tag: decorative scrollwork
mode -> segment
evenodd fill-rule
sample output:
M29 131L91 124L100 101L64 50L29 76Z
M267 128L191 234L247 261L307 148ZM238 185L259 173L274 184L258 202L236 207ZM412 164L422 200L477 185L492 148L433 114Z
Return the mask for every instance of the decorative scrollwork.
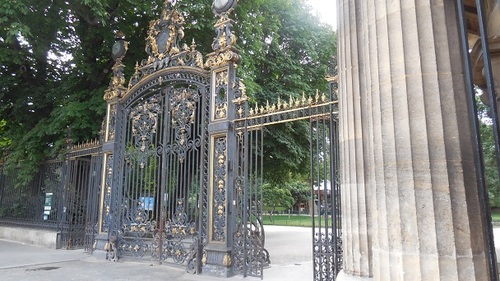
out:
M107 141L114 141L115 137L116 116L117 112L116 109L116 104L111 104L110 107L109 111L109 115L107 131Z
M183 15L175 9L170 9L171 5L171 1L166 0L164 4L164 8L159 19L150 22L149 27L146 47L145 50L150 56L150 61L156 59L161 60L167 56L179 53L180 51L179 46L179 42L184 36L183 26L185 21Z
M215 87L214 92L215 90L214 101L214 120L223 119L227 117L228 103L228 95L227 91L228 81L228 70L222 70L224 71L217 72L215 76Z
M158 124L158 115L162 113L162 108L160 104L160 97L156 94L138 105L131 111L130 116L132 123L132 133L135 141L134 145L138 150L138 154L137 159L141 168L145 168L145 163L149 155L152 144L152 138L155 133L156 135Z
M153 242L151 246L151 253L153 258L164 260L171 258L174 263L180 264L185 262L185 261L193 259L195 250L194 244L197 243L197 234L195 223L189 220L185 210L184 199L178 199L177 202L176 211L172 219L166 220L164 223L164 227L163 231L159 230L155 233Z
M242 118L246 116L247 114L246 108L247 108L248 101L248 97L246 94L246 89L242 79L238 77L236 77L234 82L233 84L233 88L234 98L232 102L236 105L236 110L238 118Z
M135 71L130 80L128 86L129 89L147 77L155 72L168 67L179 66L187 66L200 68L204 68L203 55L196 50L196 44L194 39L189 47L186 43L181 44L181 41L184 37L184 24L185 20L182 13L172 7L176 1L167 0L164 4L164 8L159 19L150 22L149 27L145 50L149 57L136 64Z
M335 245L333 237L335 235L331 232L327 234L323 233L315 233L313 244L314 273L314 280L334 280L337 272L339 272L342 268L343 260L342 258L343 252L341 234L336 238L337 245Z
M175 135L176 143L167 146L167 152L175 152L178 156L179 163L183 163L186 156L187 151L196 146L200 146L201 140L197 139L191 139L192 133L192 126L195 122L196 114L196 105L200 99L199 91L188 88L172 88L170 95L170 103L172 119L172 125L176 133Z
M214 171L213 186L214 186L213 207L214 205L213 214L213 218L212 241L225 241L226 227L226 180L227 175L226 171L227 161L227 138L224 136L215 139L214 148L214 158L212 163Z
M263 226L260 220L259 221L255 221L250 224L238 224L237 230L234 236L234 255L233 253L234 261L233 266L237 273L250 276L262 276L262 269L264 265L268 265L270 262L270 256L268 252L264 247L264 241L265 237L263 231Z
M212 48L214 51L214 53L208 55L207 61L205 65L206 67L211 68L219 66L228 62L233 62L237 64L241 61L241 57L235 46L237 39L232 29L234 21L228 17L228 13L222 13L220 17L215 25L216 32L216 36L212 44Z
M103 209L103 213L101 229L106 232L108 229L110 217L111 201L112 184L113 174L113 155L107 155L106 158L105 174L104 183L104 192Z
M104 100L109 101L121 97L123 93L125 93L127 89L124 85L126 80L123 72L125 66L122 62L121 58L118 58L112 68L113 72L113 76L109 84L109 88L105 90ZM128 46L127 42L124 46Z

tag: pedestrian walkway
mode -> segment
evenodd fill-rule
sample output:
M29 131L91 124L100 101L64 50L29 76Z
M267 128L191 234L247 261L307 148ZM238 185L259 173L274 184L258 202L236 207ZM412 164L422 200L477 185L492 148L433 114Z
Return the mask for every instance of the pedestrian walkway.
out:
M115 280L119 281L144 279L149 281L162 280L206 281L223 279L204 275L193 275L186 273L184 269L151 262L124 260L117 262L111 262L106 260L103 252L97 252L93 255L88 255L82 250L56 250L22 244L4 240L0 240L0 281L13 281L26 280L35 281L57 280L96 281ZM271 256L271 265L264 269L264 280L279 281L277 280L297 281L312 280L312 253L311 228L266 226L266 246ZM260 280L252 277L245 278L236 275L230 280Z

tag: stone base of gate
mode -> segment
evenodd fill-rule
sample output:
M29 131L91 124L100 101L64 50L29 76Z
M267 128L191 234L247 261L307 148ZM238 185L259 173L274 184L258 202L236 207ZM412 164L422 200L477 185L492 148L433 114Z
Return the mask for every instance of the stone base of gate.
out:
M343 271L340 271L335 280L336 281L373 281L373 278L363 277L352 276L347 274L342 270Z
M205 248L206 252L206 256L203 257L203 261L202 274L211 276L222 277L230 277L234 275L232 270L231 251L226 249L221 249L217 247L212 247L208 246Z
M106 245L108 241L108 234L106 233L100 233L102 234L97 234L95 237L95 239L93 247L94 250L99 250L106 251Z
M22 243L54 249L58 249L62 248L60 236L55 230L44 230L28 228L24 227L20 227L0 226L0 239L19 242Z

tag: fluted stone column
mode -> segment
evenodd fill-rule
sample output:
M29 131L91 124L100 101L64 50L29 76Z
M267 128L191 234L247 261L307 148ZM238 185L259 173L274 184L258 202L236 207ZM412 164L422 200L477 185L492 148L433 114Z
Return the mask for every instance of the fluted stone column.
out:
M339 276L339 280L413 280L489 280L483 238L482 214L479 207L472 141L468 118L455 5L454 1L392 0L340 0L338 8L339 15L340 139L342 165L341 170L343 202L344 272Z
M345 24L341 23L339 33L348 35L349 39L339 41L338 48L339 52L340 78L342 82L340 86L340 93L350 93L340 95L339 102L344 109L340 119L340 136L341 146L340 153L341 165L342 197L344 261L346 271L359 276L372 276L372 247L371 236L372 230L371 207L375 203L373 199L374 181L373 169L371 165L373 156L372 138L369 130L371 123L370 101L366 95L370 92L367 91L368 65L367 49L364 45L367 33L367 23L359 20L363 11L362 6L366 5L364 1L359 1L351 3L347 1L340 1L338 12L345 15Z

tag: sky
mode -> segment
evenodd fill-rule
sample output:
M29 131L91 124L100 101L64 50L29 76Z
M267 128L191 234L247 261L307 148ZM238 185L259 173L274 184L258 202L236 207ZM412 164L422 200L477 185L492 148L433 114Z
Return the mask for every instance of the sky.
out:
M319 14L321 20L326 23L332 25L333 29L336 30L336 1L334 0L307 0L308 3L313 7L314 11L313 13L315 12Z

